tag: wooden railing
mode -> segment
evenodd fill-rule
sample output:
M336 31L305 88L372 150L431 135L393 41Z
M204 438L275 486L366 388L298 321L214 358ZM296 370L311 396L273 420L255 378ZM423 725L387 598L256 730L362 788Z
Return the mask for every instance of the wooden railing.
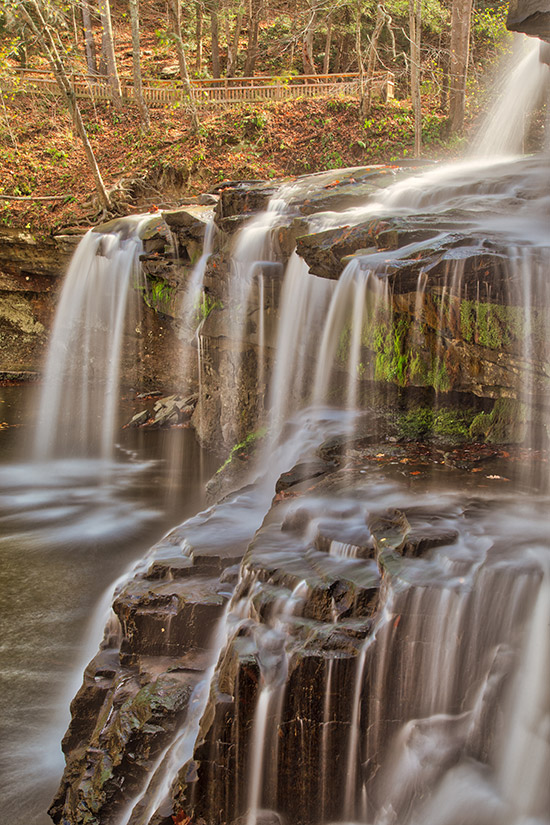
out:
M359 96L361 81L359 73L343 73L344 74L308 75L286 77L268 76L196 79L191 80L192 93L197 104L225 104L269 100L282 100L292 98L343 95ZM16 89L54 95L59 95L59 88L51 70L18 69L13 72L12 76L0 79L0 87L3 92L13 93ZM184 98L182 84L178 81L143 78L143 95L149 106L158 107L177 104ZM69 77L76 96L81 99L104 100L112 98L110 87L104 79L93 75L71 73ZM394 77L392 72L376 72L372 79L372 95L385 101L394 97ZM124 77L120 79L123 98L130 100L134 98L133 80Z

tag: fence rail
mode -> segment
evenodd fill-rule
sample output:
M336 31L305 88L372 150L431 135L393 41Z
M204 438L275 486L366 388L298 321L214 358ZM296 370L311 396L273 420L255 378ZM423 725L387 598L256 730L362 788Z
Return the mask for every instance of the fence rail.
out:
M191 80L192 96L198 104L216 104L221 105L233 103L335 95L359 95L362 81L358 73L306 75L288 77L265 76ZM10 94L19 89L58 96L60 92L53 73L49 70L19 69L13 72L12 76L0 79L0 89ZM178 104L184 97L182 84L175 81L143 78L143 95L149 106L158 107ZM76 74L71 73L69 77L76 96L81 99L102 100L111 100L111 89L105 80L94 75ZM376 72L372 79L372 96L386 100L394 97L394 76L391 71ZM124 77L120 79L123 98L129 100L135 99L132 79Z

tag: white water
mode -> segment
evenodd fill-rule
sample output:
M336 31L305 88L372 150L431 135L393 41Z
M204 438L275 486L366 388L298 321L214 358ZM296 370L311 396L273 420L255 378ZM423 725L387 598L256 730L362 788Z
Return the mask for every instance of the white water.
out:
M522 626L524 606L532 589L532 581L511 581L496 597L490 574L478 570L488 548L480 537L472 544L479 557L465 576L455 575L440 588L418 587L404 597L411 615L407 620L389 600L377 631L362 648L357 660L347 758L348 764L343 817L367 819L369 807L377 803L376 825L416 822L441 825L545 822L548 801L543 773L548 759L547 688L544 683L549 655L546 632L550 615L546 572L527 631L526 653L516 673L507 718L512 720L501 745L488 761L494 776L487 782L485 767L472 766L464 760L447 771L447 760L474 740L484 724L482 706L494 676L486 661L503 646L518 650L517 628ZM368 264L352 263L336 285L312 278L294 255L286 275L272 396L274 431L278 432L293 410L314 398L318 405L332 401L331 370L344 327L350 323L350 344L346 370L349 376L342 402L353 415L320 412L288 427L292 436L271 459L268 474L256 480L255 492L241 493L218 511L217 534L234 530L252 537L267 511L276 477L329 433L341 434L355 413L363 328L374 314L368 301L384 287L369 289L388 261L404 252L369 255ZM536 245L547 244L548 195L542 179L535 198L522 200L519 196L527 181L541 174L535 166L470 161L455 168L437 169L386 190L376 200L337 219L354 222L388 211L405 215L427 208L436 212L469 207L463 226ZM146 822L168 793L178 768L191 756L218 656L227 640L227 625L242 618L241 607L232 604L213 645L212 665L193 700L186 723L158 765L159 771L122 820L133 825ZM265 263L273 263L272 231L289 204L275 200L269 210L240 235L235 252L232 301L236 308L233 340L239 343L243 338L252 284ZM276 727L280 709L273 715L274 686L268 681L258 694L251 750L247 825L254 825L261 809L266 737L270 724ZM373 720L365 742L361 741L362 690L367 656L375 643L378 649L374 666ZM383 753L389 754L380 776L375 779L382 791L361 786L363 765ZM399 626L408 628L413 644L396 667L391 638ZM461 681L463 673L476 673L476 691L469 705L456 709L470 688ZM405 674L398 707L391 706L394 673L400 669ZM265 320L261 303L259 335L261 375L264 369ZM413 798L418 789L436 792L427 810ZM343 542L331 554L344 561L352 544ZM323 336L304 338L316 323L324 323ZM402 724L391 743L385 723ZM460 649L458 639L473 639L470 650ZM516 200L520 203L511 216L503 210ZM213 540L217 530L210 526L203 540ZM330 697L324 699L325 718L330 712ZM484 632L478 640L474 634L480 626ZM326 742L321 756L326 769ZM313 389L305 379L313 374ZM531 295L531 279L525 288Z
M546 570L541 579L527 571L507 584L508 592L501 591L496 580L486 587L480 582L476 590L462 594L458 612L452 612L444 603L434 612L435 627L408 627L411 639L428 646L421 662L411 662L415 688L420 694L413 702L421 713L407 722L397 733L383 765L381 778L375 779L375 794L379 807L375 825L405 824L452 825L548 823L549 788L545 778L549 755L548 627L550 619L548 574ZM508 684L513 653L521 639L522 616L529 611L522 655L516 659L515 674L507 691L508 699L499 702L502 686ZM547 568L550 551L533 548L532 561ZM472 650L460 652L462 638L472 641ZM390 662L386 679L390 679L396 663ZM438 638L425 639L425 633L438 631ZM437 694L425 696L425 689L437 687ZM390 697L393 687L387 680L383 686ZM404 686L404 696L411 697L410 688ZM486 758L482 751L493 741ZM524 557L529 565L530 550ZM427 589L424 599L431 599ZM460 696L464 704L456 705Z
M181 317L184 330L188 333L189 338L194 337L200 312L200 306L203 295L204 278L208 262L213 252L216 233L216 228L213 217L206 224L202 254L194 267L188 281L182 302Z
M62 456L99 458L106 461L112 457L119 396L118 392L121 350L130 289L139 272L138 260L142 247L140 229L151 217L147 215L124 219L117 228L107 233L89 231L79 244L71 262L62 290L49 347L39 408L33 455L40 461Z
M340 432L343 415L327 409L325 417L305 411L293 421L291 434L274 449L270 466L248 487L190 519L180 527L195 546L203 546L213 550L228 543L250 542L269 508L276 479L302 457L309 455L322 439ZM117 825L146 825L153 814L168 797L179 770L192 755L200 725L209 698L216 667L230 638L237 632L243 620L249 615L251 600L254 590L253 585L248 597L229 602L211 645L211 664L192 695L185 720L159 758L149 777L146 785L117 818ZM289 602L282 606L282 620L300 604L305 595L302 582ZM241 577L247 574L246 568L242 568Z
M506 74L496 101L488 113L477 138L472 145L472 152L483 156L494 157L520 154L524 152L524 136L533 111L550 94L550 73L545 65L539 60L540 42L537 38L520 37L517 43L520 58L512 70Z

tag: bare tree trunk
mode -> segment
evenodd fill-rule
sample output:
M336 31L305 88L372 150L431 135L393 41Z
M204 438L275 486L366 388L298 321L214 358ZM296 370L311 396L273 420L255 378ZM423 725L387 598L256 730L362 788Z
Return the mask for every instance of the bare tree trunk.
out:
M74 91L71 85L50 29L43 17L37 0L27 0L27 3L36 15L38 22L37 24L21 0L18 0L18 5L24 18L29 25L48 58L54 75L67 104L78 134L82 142L85 154L90 167L101 204L106 209L110 209L111 205L109 197L104 185L101 174L88 138Z
M147 132L150 130L150 121L149 112L143 95L142 82L142 78L140 62L139 10L139 0L129 0L129 7L131 23L132 37L133 85L134 83L134 96L139 110L142 128Z
M356 58L358 66L359 78L360 107L361 115L363 112L363 103L365 95L365 85L364 66L362 53L361 34L361 9L359 3L356 10L355 43Z
M450 64L450 55L447 48L442 47L440 50L440 64L442 75L442 79L440 97L440 105L442 110L446 110L449 102Z
M420 86L421 34L421 0L409 0L409 26L410 48L410 68L411 98L414 112L415 134L414 155L419 158L421 152L421 127L422 123Z
M344 46L345 42L345 36L343 32L338 32L336 39L336 58L335 62L333 66L333 71L336 73L340 72L342 68Z
M248 77L253 76L257 57L258 47L259 26L263 9L262 0L250 0L249 16L248 23L248 44L247 53L243 70L243 76Z
M74 37L75 47L78 48L79 42L79 36L77 23L76 18L76 11L74 5L71 10L72 17L73 31Z
M212 54L212 72L214 78L220 78L221 74L220 67L219 42L219 22L217 10L216 0L214 0L210 7L211 34Z
M309 75L316 75L313 50L313 41L317 19L317 6L315 0L313 0L308 11L308 18L305 29L302 47L302 61L304 74Z
M196 2L196 69L197 73L202 72L203 52L203 10L201 2Z
M331 16L329 14L327 21L327 29L325 41L325 49L323 65L323 74L328 74L330 67L330 54L332 35L332 28L333 24Z
M172 19L174 37L181 79L185 93L187 97L190 111L193 131L197 132L199 128L199 121L188 73L184 47L181 32L181 11L180 0L169 0L168 6Z
M96 51L91 18L89 0L81 0L81 7L86 56L88 71L92 74L98 74Z
M243 13L239 10L236 17L235 23L235 27L231 44L228 39L228 59L226 72L226 76L229 78L235 75L238 52L239 42L242 29L243 17Z
M116 63L110 6L110 0L98 0L98 6L101 20L102 30L102 44L104 51L107 67L107 74L114 104L116 108L122 108L122 92Z
M387 15L383 7L380 3L377 7L377 15L374 29L370 41L367 60L367 66L365 86L366 85L365 95L361 103L363 116L369 112L372 102L372 93L374 70L376 64L377 54L377 46L380 35L387 21Z
M451 20L450 74L449 115L449 130L450 134L462 132L464 124L466 85L469 51L470 27L472 4L472 0L453 0Z

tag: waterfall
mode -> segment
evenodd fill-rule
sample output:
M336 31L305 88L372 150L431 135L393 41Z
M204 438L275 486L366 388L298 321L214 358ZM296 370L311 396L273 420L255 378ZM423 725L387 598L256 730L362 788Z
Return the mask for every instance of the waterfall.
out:
M213 252L216 233L215 223L213 217L208 220L206 225L202 252L190 275L182 302L181 317L183 328L190 338L195 335L197 324L197 318L203 293L204 278L208 262Z
M385 674L370 701L375 718L388 721L367 736L367 761L376 760L382 767L370 782L369 797L376 825L399 823L446 825L453 823L548 822L548 788L542 776L548 757L548 688L545 668L548 662L548 574L528 567L537 560L526 555L527 568L514 578L495 568L482 568L475 590L409 593L406 604L395 604L393 613L403 616L398 628L389 624L381 651L372 663L376 669L379 655ZM407 676L411 683L399 686L407 704L403 705L393 684L396 672ZM399 663L399 639L407 636L410 640L402 655L414 657ZM526 624L523 655L517 656L518 631ZM503 728L495 735L499 705L506 707ZM548 562L547 547L539 560L545 568ZM409 718L398 726L404 710ZM515 656L515 676L509 676ZM487 753L487 742L496 744Z
M262 213L241 229L233 248L225 335L236 383L226 441L238 429L239 377L245 345L255 347L257 386L268 382L268 285L284 273L268 405L271 438L244 488L180 527L186 537L173 554L204 550L211 564L216 548L234 543L247 547L239 569L217 583L228 604L210 644L210 657L186 713L144 784L115 819L118 825L139 825L162 820L170 794L198 821L321 823L337 820L386 825L547 825L549 800L545 772L550 755L548 674L550 603L547 524L548 479L522 478L530 493L492 494L487 483L498 477L480 468L480 478L457 472L453 492L444 491L444 450L432 462L432 474L417 483L397 440L375 442L376 382L431 391L436 399L452 387L448 371L468 370L475 342L489 366L475 362L475 378L495 398L516 404L527 447L539 446L549 407L550 328L546 310L550 304L549 169L539 158L470 160L459 164L412 171L408 178L372 192L361 205L304 219L296 204L315 186L332 185L333 176L315 176L282 186ZM314 274L296 251L282 255L276 235L298 217L305 234L397 217L404 239L359 251L343 266L337 282ZM351 448L340 464L314 452L326 440L348 438L364 422L379 452L367 460ZM314 458L324 465L318 487L310 477L272 500L279 474ZM204 253L191 278L184 316L190 323L211 248L208 233ZM511 372L510 398L499 398L498 369ZM530 53L517 71L519 88L535 67ZM499 127L503 138L498 151L509 152L520 139ZM199 380L209 341L198 328ZM542 75L537 72L525 98L529 107L539 93ZM491 280L485 256L498 256L499 282ZM511 347L510 367L501 366L501 335ZM472 276L464 262L476 254L481 262ZM410 321L399 328L399 318L409 312ZM382 470L373 461L389 458Z
M121 351L130 291L137 283L139 270L138 261L142 246L139 230L151 219L149 215L123 219L107 232L91 230L82 239L71 262L63 287L57 310L45 368L34 446L34 457L42 461L65 456L98 458L105 461L112 458L117 409Z
M539 59L540 41L536 38L518 38L519 55L515 65L511 72L505 75L505 81L495 103L488 113L472 146L472 153L491 157L523 154L525 133L532 111L550 92L550 71Z

